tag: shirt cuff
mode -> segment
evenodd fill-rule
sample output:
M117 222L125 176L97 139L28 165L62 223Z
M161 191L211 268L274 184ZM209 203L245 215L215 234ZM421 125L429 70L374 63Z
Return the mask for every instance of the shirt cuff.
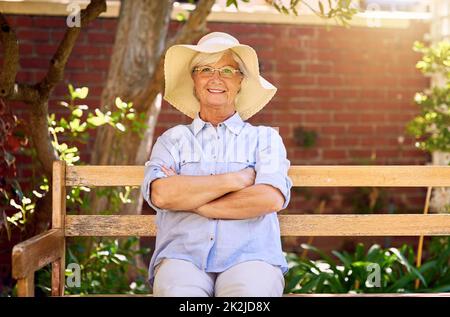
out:
M150 185L154 180L162 178L166 178L167 176L161 169L159 166L155 165L147 165L145 169L144 181L143 182L141 189L142 194L144 199L154 210L159 211L166 211L166 209L162 209L158 207L155 206L152 202L150 196Z
M283 195L285 199L282 209L284 209L288 206L290 199L291 192L292 182L289 177L279 174L257 174L255 180L255 184L265 184L270 185L280 190Z

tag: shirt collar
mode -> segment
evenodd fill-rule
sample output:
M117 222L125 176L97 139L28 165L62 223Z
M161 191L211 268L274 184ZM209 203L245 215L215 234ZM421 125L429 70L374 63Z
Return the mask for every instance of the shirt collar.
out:
M242 128L245 124L245 123L242 119L237 111L234 111L236 112L222 123L232 132L237 135L239 134ZM200 130L202 130L206 123L206 122L201 119L199 115L199 112L197 112L195 117L191 125L194 135L197 135Z

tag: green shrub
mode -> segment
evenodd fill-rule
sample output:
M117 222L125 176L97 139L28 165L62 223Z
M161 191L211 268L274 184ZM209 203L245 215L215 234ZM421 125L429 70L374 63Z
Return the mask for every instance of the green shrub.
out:
M366 251L363 244L358 244L354 253L332 251L333 257L329 256L317 248L303 243L302 247L321 256L318 260L303 259L293 253L286 254L290 269L286 276L285 293L397 293L420 292L450 292L450 272L449 268L450 254L450 237L434 237L430 243L428 259L419 269L415 268L414 260L415 256L412 246L404 245L399 248L381 248L378 244L373 245ZM373 282L374 264L379 266L380 280L379 288ZM417 278L421 281L420 288L416 290L414 283Z

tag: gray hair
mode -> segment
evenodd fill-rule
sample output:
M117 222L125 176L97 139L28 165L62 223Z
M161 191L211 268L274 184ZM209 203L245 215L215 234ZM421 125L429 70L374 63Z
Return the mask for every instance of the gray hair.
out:
M231 53L231 54L233 58L238 64L240 69L244 76L245 78L246 74L247 74L245 65L241 58L232 50L230 49L215 53L206 53L200 52L195 55L190 64L190 70L192 71L195 67L202 66L209 64L213 64L220 60L225 53Z

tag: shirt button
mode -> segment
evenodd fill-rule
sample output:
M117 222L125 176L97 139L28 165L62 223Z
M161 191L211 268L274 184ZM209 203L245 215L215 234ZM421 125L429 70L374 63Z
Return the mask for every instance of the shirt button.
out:
M210 237L210 240L213 241L214 239L214 237Z
M223 124L218 124L219 127L223 126L221 125Z

